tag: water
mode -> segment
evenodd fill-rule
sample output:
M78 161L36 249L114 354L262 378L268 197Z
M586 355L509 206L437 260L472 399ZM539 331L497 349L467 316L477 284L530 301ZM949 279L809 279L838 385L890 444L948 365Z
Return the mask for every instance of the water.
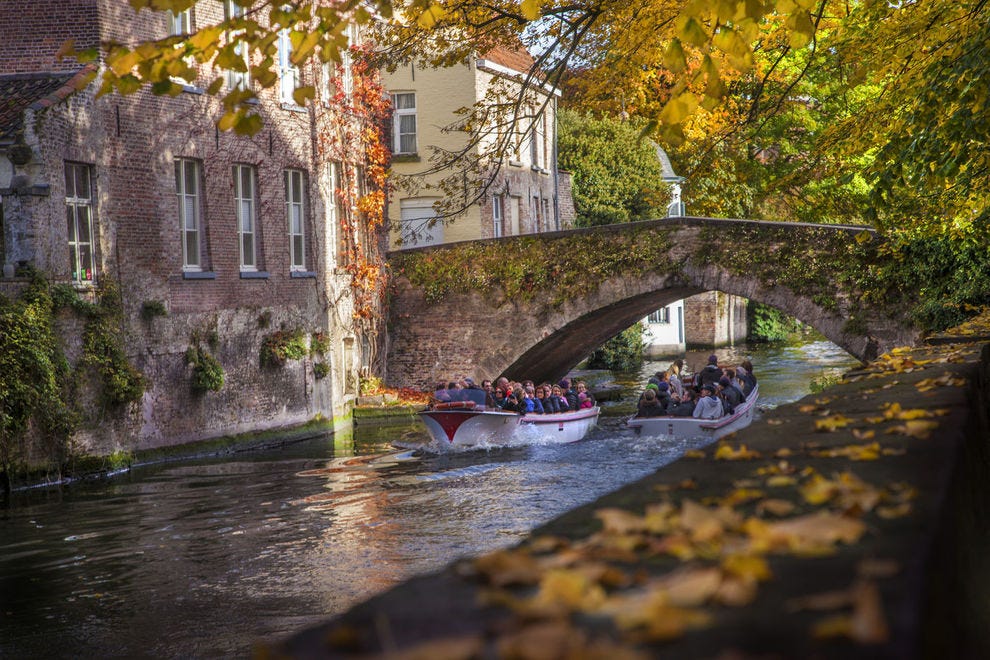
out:
M457 558L517 543L533 528L559 514L651 472L682 455L689 443L670 446L633 436L622 427L630 403L607 404L599 427L582 443L420 455L391 445L425 440L418 426L397 427L346 443L323 438L265 452L138 468L109 480L71 486L58 491L21 493L9 509L0 510L0 657L210 657L248 654L256 640L280 638L327 618L415 574L437 570ZM750 357L760 378L761 404L775 405L807 394L810 380L826 370L846 370L856 363L832 344L818 342L795 347L716 351L727 362ZM667 362L647 363L639 374L618 376L637 385ZM703 364L708 353L688 357L688 364Z

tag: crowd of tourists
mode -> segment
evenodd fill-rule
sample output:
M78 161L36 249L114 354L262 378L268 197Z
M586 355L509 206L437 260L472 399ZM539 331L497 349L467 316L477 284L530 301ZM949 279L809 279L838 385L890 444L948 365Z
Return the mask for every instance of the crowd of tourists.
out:
M490 380L482 380L480 386L467 376L456 381L438 383L433 396L435 402L440 403L465 400L484 401L484 408L491 410L499 410L529 414L549 414L591 408L596 405L595 399L583 381L574 381L566 377L555 384L546 382L537 384L530 380L511 381L505 377L498 378L494 383Z
M735 408L745 401L757 384L751 361L745 360L736 368L719 366L717 356L711 354L705 367L688 379L683 372L683 360L675 360L666 371L657 373L650 378L638 402L637 417L649 417L670 416L715 419L734 412Z

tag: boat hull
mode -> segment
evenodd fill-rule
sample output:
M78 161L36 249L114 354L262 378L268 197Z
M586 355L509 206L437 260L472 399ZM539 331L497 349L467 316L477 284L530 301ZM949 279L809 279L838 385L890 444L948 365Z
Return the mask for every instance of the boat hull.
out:
M595 408L565 413L545 415L521 415L510 412L479 410L425 410L418 413L434 441L441 445L458 446L499 445L535 443L566 443L580 441L596 423L600 410Z
M632 417L626 423L637 435L655 437L665 436L675 439L685 439L704 438L715 440L746 427L752 422L759 393L757 387L743 403L731 414L714 420L689 417Z

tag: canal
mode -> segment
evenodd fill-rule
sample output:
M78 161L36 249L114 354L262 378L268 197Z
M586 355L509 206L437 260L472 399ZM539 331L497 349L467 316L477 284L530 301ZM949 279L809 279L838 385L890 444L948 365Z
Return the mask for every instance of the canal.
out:
M635 438L623 427L631 403L606 403L600 425L585 441L570 445L478 450L437 455L410 450L426 436L415 424L348 439L320 438L268 451L139 467L106 480L76 484L57 490L19 492L0 514L0 657L205 657L247 655L256 641L276 639L321 621L413 575L439 569L459 557L515 544L537 525L676 460L690 445ZM812 379L851 368L857 362L829 342L815 342L785 347L741 347L716 351L726 363L749 357L756 366L763 410L807 395ZM637 387L668 362L647 363L637 374L616 374L616 381ZM687 364L701 366L707 353L687 356Z

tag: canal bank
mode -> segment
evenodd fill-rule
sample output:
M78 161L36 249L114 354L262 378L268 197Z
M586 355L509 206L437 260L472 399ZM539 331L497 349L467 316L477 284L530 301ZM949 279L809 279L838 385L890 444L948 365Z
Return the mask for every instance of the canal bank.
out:
M990 347L963 337L942 337L938 346L896 350L826 391L780 407L733 438L689 455L633 484L561 516L536 530L519 546L455 564L435 574L417 578L265 651L293 657L335 657L406 652L412 657L565 657L575 654L624 657L699 657L769 655L789 657L988 657L990 616L984 595L990 585L988 420Z

